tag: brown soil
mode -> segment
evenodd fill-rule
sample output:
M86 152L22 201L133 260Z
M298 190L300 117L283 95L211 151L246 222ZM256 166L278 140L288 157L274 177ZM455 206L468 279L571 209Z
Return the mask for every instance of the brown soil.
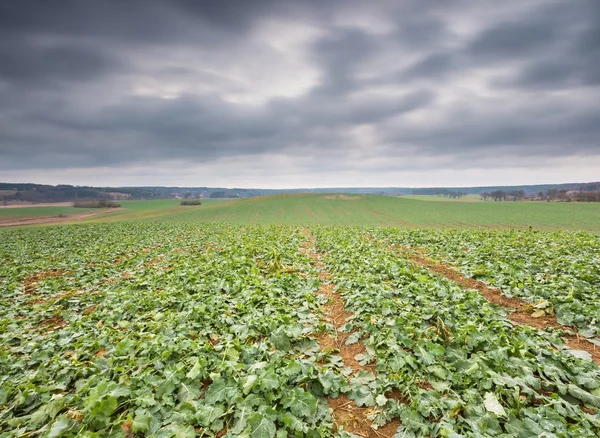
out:
M325 271L321 259L322 255L316 252L314 239L309 230L305 229L304 233L308 240L301 245L300 251L311 259L312 265L320 271L319 278L324 282L316 292L318 294L328 298L328 302L323 308L325 321L334 327L335 332L318 334L315 339L323 351L337 350L340 355L345 366L352 368L353 374L364 369L376 373L374 364L362 365L355 359L356 354L365 353L365 347L361 341L347 346L344 341L352 334L340 331L342 327L353 314L346 311L344 304L339 294L335 292L335 286L328 282L332 276ZM394 420L382 427L375 429L369 417L374 408L359 407L343 393L337 399L327 398L328 405L332 409L336 427L363 437L372 438L378 437L383 438L389 438L394 436L400 424L400 420Z
M60 315L54 315L54 316L43 321L38 325L38 328L43 329L43 333L44 335L53 331L58 330L64 328L67 324Z
M402 256L407 258L415 263L456 283L468 289L475 289L490 302L499 306L505 307L514 310L506 316L516 325L526 325L538 329L553 328L577 332L576 328L559 324L554 316L547 315L539 317L534 317L527 311L529 303L517 298L504 297L499 289L492 288L483 282L462 276L454 267L437 262L424 256L421 251L393 245L393 249L400 250ZM566 340L565 345L572 349L583 350L591 354L595 362L600 364L600 348L583 338L578 336L564 333L563 336Z
M48 216L19 219L12 219L0 221L0 227L7 227L18 226L33 225L48 224L68 222L87 218L102 214L108 211L117 211L123 209L115 208L116 209L104 210L96 212L86 213L67 215L63 217L55 216Z
M35 293L36 287L38 283L46 278L58 277L64 274L66 272L63 270L51 270L30 275L24 279L23 284L23 292L26 294L31 294Z

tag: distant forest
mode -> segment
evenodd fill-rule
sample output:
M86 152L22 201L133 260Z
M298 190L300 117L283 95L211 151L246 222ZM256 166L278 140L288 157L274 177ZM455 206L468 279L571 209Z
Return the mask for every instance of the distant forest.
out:
M341 188L295 189L290 190L194 187L164 187L160 186L132 187L99 187L64 185L47 185L27 183L0 183L0 202L5 204L19 202L39 203L99 200L136 200L161 199L243 198L273 194L296 193L341 193L374 194L393 196L411 195L429 195L453 198L460 198L469 195L477 195L483 200L500 202L532 200L600 202L600 181L590 183L578 183L514 186L439 188L407 188L399 187L377 188Z

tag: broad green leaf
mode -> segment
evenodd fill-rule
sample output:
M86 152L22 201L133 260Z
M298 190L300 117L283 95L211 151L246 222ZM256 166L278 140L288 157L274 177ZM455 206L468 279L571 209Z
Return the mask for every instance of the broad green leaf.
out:
M59 416L53 423L47 436L50 438L54 438L59 437L66 431L71 427L71 423L69 419L64 416Z
M270 338L276 348L279 350L287 352L291 349L291 344L288 336L284 332L283 330L277 330L271 334Z
M197 357L194 365L186 375L186 377L193 380L194 379L200 375L202 369L199 359L198 361Z
M350 391L349 398L355 402L357 406L361 407L364 406L371 407L375 405L375 400L369 388L363 385L357 385Z
M211 404L215 404L222 401L232 402L237 396L237 383L220 378L212 383L208 388L206 392L205 399L206 403Z
M243 379L243 383L242 387L243 393L247 395L249 393L256 382L259 376L252 374L247 376Z
M290 395L284 399L284 406L289 407L294 415L301 417L310 417L315 414L317 407L317 400L311 393L299 388L293 389Z
M600 408L600 396L595 396L573 384L569 384L567 387L570 395L590 405Z
M387 399L383 394L379 394L375 399L376 404L379 406L383 406L387 403Z
M484 405L487 411L495 414L499 416L504 417L507 415L503 407L498 400L495 394L491 392L486 392L484 398Z
M203 427L208 427L216 420L224 414L225 410L224 405L200 405L196 414L196 418Z
M174 434L175 438L195 438L196 436L195 430L193 426L189 425L185 425L177 423L173 423L168 426L168 429Z
M276 433L276 427L274 422L265 415L257 412L252 414L248 418L248 422L250 429L250 434L251 438L273 438Z
M152 417L146 414L135 415L132 425L132 431L135 433L143 433L149 431L151 423Z

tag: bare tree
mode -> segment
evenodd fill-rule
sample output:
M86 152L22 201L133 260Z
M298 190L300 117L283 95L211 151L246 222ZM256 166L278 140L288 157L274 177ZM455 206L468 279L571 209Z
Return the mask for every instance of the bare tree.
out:
M495 201L502 201L506 199L507 195L507 194L505 191L501 190L495 190L497 191L493 191L490 193L490 197Z
M514 202L515 201L520 200L524 198L525 194L524 190L514 190L508 193L508 195L512 197Z

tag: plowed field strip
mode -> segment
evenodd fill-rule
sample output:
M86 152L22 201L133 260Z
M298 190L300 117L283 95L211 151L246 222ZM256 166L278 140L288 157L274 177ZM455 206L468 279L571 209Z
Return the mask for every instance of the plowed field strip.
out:
M406 258L432 272L440 275L468 289L475 289L490 302L513 310L507 316L514 324L530 326L539 329L544 329L549 327L577 332L576 328L559 324L554 316L534 317L525 311L528 303L518 298L504 297L499 289L492 288L483 282L462 276L457 270L452 267L430 259L420 254L413 248L405 248L401 246L393 245L392 249L399 252L401 256ZM581 336L564 333L565 345L572 349L585 351L591 354L594 361L600 365L600 349Z
M361 341L347 346L344 341L352 334L341 331L342 326L353 314L346 311L345 307L340 295L335 292L335 285L330 282L331 275L325 269L321 259L323 255L316 252L314 238L309 230L305 229L304 233L308 239L302 247L301 252L309 257L313 266L320 271L319 279L323 282L316 293L327 298L328 302L323 308L326 322L332 325L335 331L333 334L323 334L315 339L324 351L337 349L345 366L351 368L353 373L363 370L368 370L376 374L374 365L361 365L355 358L356 354L365 353L366 349ZM371 409L358 406L343 393L336 399L328 398L328 405L332 408L337 427L342 426L344 430L363 437L373 438L378 437L388 438L393 437L400 423L397 419L375 430L368 416Z

